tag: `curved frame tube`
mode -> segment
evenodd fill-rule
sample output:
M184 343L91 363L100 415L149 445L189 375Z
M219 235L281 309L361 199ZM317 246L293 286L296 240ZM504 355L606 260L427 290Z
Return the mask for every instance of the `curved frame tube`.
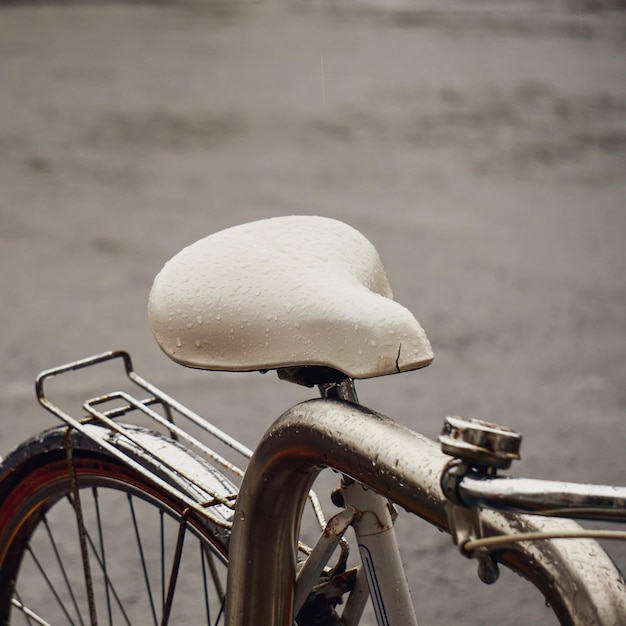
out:
M258 624L289 626L293 623L293 598L296 563L296 545L302 511L308 492L318 473L325 467L331 467L366 485L439 528L449 531L445 507L446 501L439 484L440 477L449 460L431 440L371 410L339 400L321 399L301 403L284 413L267 432L254 453L245 475L237 501L229 554L228 588L225 623L229 626L251 626ZM563 624L607 626L626 622L626 587L619 572L596 542L588 540L554 540L549 542L518 543L496 554L497 559L522 573L542 590ZM484 535L579 528L571 521L487 511L481 514ZM567 574L563 575L563 566L568 564Z

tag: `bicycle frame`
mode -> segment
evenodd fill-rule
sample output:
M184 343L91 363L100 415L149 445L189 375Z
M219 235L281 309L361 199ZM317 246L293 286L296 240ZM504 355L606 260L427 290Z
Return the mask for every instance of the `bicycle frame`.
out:
M322 467L330 467L350 477L441 529L451 531L445 509L447 501L438 482L450 459L434 442L379 414L358 405L335 399L319 399L299 404L283 414L264 436L253 455L243 480L237 501L230 545L226 618L227 626L251 626L258 623L287 626L293 623L294 592L296 577L296 544L301 514L308 491ZM581 540L574 542L560 541L519 543L503 549L498 559L515 564L535 584L544 589L559 589L559 593L546 598L564 623L608 625L620 624L626 615L622 585L608 573L616 571L608 556L599 556L593 541ZM514 519L505 513L486 511L481 514L483 535L572 527L572 522L533 516L518 516ZM580 564L578 581L559 576L558 563L561 559L570 559ZM401 568L397 562L385 575L395 584L406 580ZM383 590L382 606L391 606L396 600ZM374 558L368 563L377 578L378 554L375 549ZM267 576L267 562L273 562L274 576ZM382 620L381 624L400 625L408 622ZM589 612L593 606L600 607L601 614ZM529 564L520 568L521 561Z
M262 623L276 626L292 624L349 525L354 528L363 566L356 575L353 569L331 581L340 583L339 595L351 589L340 619L347 626L358 623L367 598L371 596L379 624L393 626L417 624L394 532L392 502L423 518L432 525L450 533L464 555L479 558L479 574L483 580L494 579L497 568L487 549L465 550L465 542L483 538L539 533L579 536L582 529L571 520L520 514L551 508L550 515L611 519L626 507L626 488L606 487L503 478L476 471L443 453L439 444L359 404L350 380L320 386L323 398L296 405L275 422L253 453L137 375L127 352L115 351L42 372L36 381L37 394L42 405L87 439L137 470L160 489L170 490L180 480L196 489L208 489L214 478L227 471L243 477L240 488L221 480L204 495L200 507L175 486L173 493L205 520L219 540L229 561L226 624L240 626ZM626 622L626 585L612 562L595 541L580 538L575 541L559 540L510 542L492 552L498 561L508 564L541 589L563 624L607 626ZM129 380L150 395L142 400L123 392L112 392L84 402L88 420L76 420L50 401L44 392L44 382L51 377L114 359L122 359ZM311 485L325 466L343 473L340 505L346 507L328 522L322 535L298 573L296 559L300 520ZM193 469L162 456L163 445L155 456L154 445L132 429L128 430L116 420L135 411L163 426L170 436L180 437L208 459L209 465L219 462L206 481L195 482ZM173 423L174 414L189 421L250 460L245 474ZM111 447L106 428L118 435L119 443ZM212 514L213 507L219 505L226 517ZM165 472L173 481L165 484L158 478ZM158 404L165 411L162 417L152 409ZM560 567L575 563L562 577ZM272 563L272 577L267 576L267 563ZM505 511L479 510L482 506Z

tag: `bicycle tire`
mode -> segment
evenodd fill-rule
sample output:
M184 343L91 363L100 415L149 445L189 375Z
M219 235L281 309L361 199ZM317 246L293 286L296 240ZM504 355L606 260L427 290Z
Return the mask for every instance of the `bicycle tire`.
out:
M149 472L159 472L159 467L151 467L146 475L100 449L84 434L73 431L71 437L73 464L69 465L64 442L66 428L56 428L24 443L8 456L0 467L0 624L13 624L23 617L30 624L94 624L93 610L106 623L164 623L165 606L171 607L171 623L197 622L198 597L203 598L203 611L207 624L222 623L228 532L191 511L183 499L159 489L149 477ZM161 453L192 464L200 480L226 482L219 472L173 441L147 430L135 428L138 434L158 444ZM79 534L72 529L73 542L68 541L68 525L78 526L78 508L83 511L82 522L86 528L84 544L89 555L89 569L84 569ZM114 433L108 433L111 443L128 447L129 443ZM196 487L189 486L185 495L197 501L201 499ZM177 583L170 587L175 561L180 565ZM73 487L73 475L78 485L80 506L76 505ZM230 511L225 508L217 513L226 519ZM177 558L176 545L182 545L181 557ZM63 537L55 538L56 530L63 530Z

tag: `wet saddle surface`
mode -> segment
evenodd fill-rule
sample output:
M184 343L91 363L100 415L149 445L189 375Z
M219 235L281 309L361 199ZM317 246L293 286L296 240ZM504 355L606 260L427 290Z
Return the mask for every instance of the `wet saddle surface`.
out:
M419 323L407 309L392 299L392 292L379 256L373 245L355 229L334 219L310 216L292 216L275 218L244 224L215 233L185 248L165 265L155 280L150 294L149 311L153 332L163 351L175 361L190 367L213 370L240 371L264 370L308 366L320 366L337 370L352 378L367 378L420 368L431 363L433 356L429 342Z

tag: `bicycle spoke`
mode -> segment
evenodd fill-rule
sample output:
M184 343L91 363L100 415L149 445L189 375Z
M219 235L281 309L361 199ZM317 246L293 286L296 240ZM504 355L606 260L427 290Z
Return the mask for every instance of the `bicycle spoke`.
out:
M186 510L180 521L179 530L177 538L176 548L172 565L172 570L168 587L168 592L166 602L163 608L163 617L161 626L167 626L169 619L174 598L175 589L177 583L185 536L187 515Z
M164 512L160 509L159 514L160 545L161 565L161 605L165 607L165 579L166 581L165 572L165 541L164 518Z
M105 563L96 550L95 544L88 531L86 537L92 552L94 555L104 577L107 597L107 604L111 593L116 604L122 615L127 626L132 626L131 621L124 607L124 605L112 581L107 572ZM110 614L112 616L112 609Z
M19 594L15 593L15 597L11 600L12 606L22 612L27 621L29 625L33 623L37 624L41 626L51 626L48 622L36 614L23 604L19 598Z
M104 545L104 538L98 492L97 488L92 488L92 492L96 517L100 548L100 561L104 582L107 611L109 621L109 625L112 626L113 622L112 617L112 609L110 595L110 585L106 561L106 553Z
M149 579L147 566L140 534L132 496L129 493L127 496L130 509L138 549L149 600L153 619L155 626L158 626L158 621L152 591L151 584Z
M14 589L14 596L12 599L12 605L20 610L24 616L29 626L31 626L32 622L31 618L29 614L31 611L24 606L21 600L19 593Z
M60 554L50 526L45 515L42 521L51 545L55 558L60 570L75 610L81 625L84 626L84 623L81 614L74 592L72 584L71 584L62 558Z
M204 595L205 608L207 620L207 624L210 626L211 622L209 601L207 584L208 584L206 567L204 549L200 549L200 557L202 574Z
M68 621L71 626L76 626L75 622L70 615L65 606L65 604L60 596L51 580L30 546L27 546L26 548L42 577L51 593L57 602L59 607L65 615Z
M202 552L206 558L209 566L214 588L221 603L223 603L225 599L225 592L219 574L213 553L207 549L206 545L202 545Z
M217 626L218 625L220 620L224 613L225 607L225 599L221 602L220 608L215 622L215 626Z
M206 623L210 626L211 622L211 607L209 603L208 578L206 568L206 560L204 552L204 546L200 545L200 566L202 569L202 588L204 591L204 608L206 612Z
M91 626L97 626L97 618L90 564L86 538L86 529L79 489L76 468L73 461L73 454L71 440L71 435L69 429L65 432L64 443L71 484L71 499L73 503L78 530L81 556L88 603L91 622Z
M104 548L102 524L99 515L99 505L98 500L97 491L94 487L94 506L96 513L97 523L100 540L100 552L96 549L96 545L86 526L84 527L85 539L103 575L107 606L109 617L109 623L112 624L112 604L110 600L112 594L115 602L122 615L127 626L131 626L131 622L118 593L108 573L106 565L106 552ZM74 606L81 624L84 624L79 608L71 590L70 591ZM61 562L61 557L59 557L59 567L67 581L68 589L70 589L71 584L67 578L64 567ZM74 504L71 497L67 496L70 506L74 509Z
M200 548L200 556L203 582L203 586L207 624L210 626L211 622L211 609L209 599L209 579L212 584L213 589L217 595L220 603L221 608L217 616L215 624L218 624L224 605L225 595L215 560L213 554L207 549L206 545L201 543Z

